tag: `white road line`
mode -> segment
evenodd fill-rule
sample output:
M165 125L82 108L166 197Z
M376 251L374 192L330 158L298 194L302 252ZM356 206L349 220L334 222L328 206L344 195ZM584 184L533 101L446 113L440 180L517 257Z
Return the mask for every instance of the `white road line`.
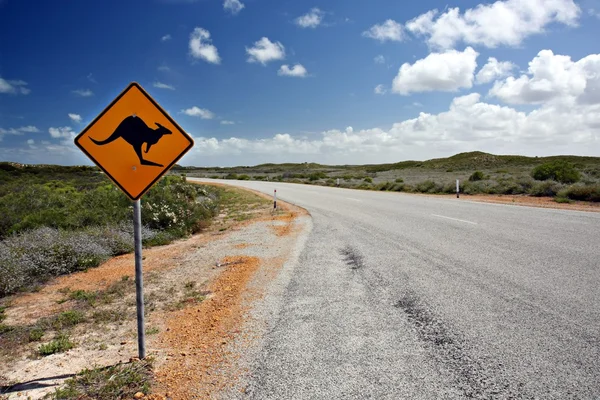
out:
M430 214L433 216L446 219L462 222L471 224L476 225L478 224L475 222L468 221L445 216L433 214Z
M346 197L346 199L358 202L362 202L362 200L354 198Z

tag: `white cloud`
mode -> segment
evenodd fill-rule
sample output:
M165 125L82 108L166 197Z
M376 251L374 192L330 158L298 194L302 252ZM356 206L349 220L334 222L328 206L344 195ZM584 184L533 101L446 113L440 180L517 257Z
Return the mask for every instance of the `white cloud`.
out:
M213 115L215 114L207 109L203 109L196 106L190 107L192 108L182 110L181 112L189 116L198 117L202 119L213 119L215 115Z
M55 138L68 139L74 139L76 135L75 133L70 126L65 126L67 127L61 127L55 128L53 127L49 128L49 132L51 137L57 139Z
M68 115L70 119L74 122L79 123L81 123L82 119L82 118L79 114L69 113Z
M437 9L429 11L406 23L406 29L414 34L426 37L429 45L435 48L453 48L457 43L462 42L473 45L481 45L492 48L502 45L517 46L526 38L531 35L543 33L548 25L556 22L570 26L575 26L581 13L579 6L572 0L506 0L495 2L491 4L480 4L474 8L467 9L462 15L459 8L451 8L440 14Z
M382 95L386 93L387 91L384 85L382 84L380 84L375 87L374 92L375 94Z
M220 64L221 60L216 47L212 43L209 31L199 27L196 27L190 35L189 47L191 56L198 59L202 59L213 64Z
M73 90L72 93L78 96L83 97L88 97L93 96L93 92L91 90L87 89L80 89L76 90Z
M25 95L29 94L32 91L27 87L28 83L21 80L6 80L0 77L0 93L16 94L20 94Z
M223 7L224 9L234 15L236 15L246 6L238 0L224 0Z
M480 150L503 154L518 154L541 155L568 153L593 154L600 144L600 104L566 107L544 106L528 113L505 106L483 102L478 92L453 98L447 111L436 114L421 112L416 117L395 123L387 129L377 128L358 130L349 127L343 130L323 131L319 137L309 138L282 133L266 138L256 139L232 138L224 139L200 137L195 139L196 145L186 158L187 163L208 165L212 164L247 165L268 162L297 162L312 161L336 164L351 164L393 162L405 159L424 159L450 155L463 151Z
M235 123L234 121L224 120L220 121L221 125L234 125Z
M158 81L156 81L153 83L153 87L163 89L171 90L175 90L175 88L171 85L166 84Z
M25 133L36 133L40 132L38 128L30 125L31 126L24 126L17 128L12 128L6 129L0 128L0 141L2 140L3 136L8 135L15 135L19 136L24 134Z
M254 46L250 48L246 47L246 52L249 56L247 60L250 63L258 62L265 66L269 61L281 60L285 58L285 47L279 42L272 43L267 37L262 37L261 39L254 43Z
M92 73L91 73L86 76L86 77L91 83L95 83L96 84L97 82Z
M499 62L495 57L489 57L487 64L484 65L476 75L476 83L483 84L488 83L494 80L508 76L514 68L518 67L510 61Z
M417 61L413 64L407 63L403 64L399 70L398 75L394 78L392 86L392 91L403 95L407 95L413 92L446 91L455 91L461 88L471 88L473 84L474 72L477 66L476 58L477 60L478 53L469 46L463 52L452 50L447 51L443 53L431 53L425 58Z
M387 19L383 24L377 24L373 26L368 30L362 33L363 36L375 39L384 42L388 40L391 41L402 41L404 38L403 28L401 24L391 19Z
M497 81L489 92L490 95L498 97L507 103L518 104L542 104L550 102L555 102L563 104L600 104L600 54L591 54L574 63L569 56L556 55L550 50L542 50L529 64L527 74L523 74L519 78L509 77L502 81Z
M163 72L169 72L170 70L170 68L169 67L165 65L162 65L158 67L157 70Z
M27 144L32 145L36 144L34 143L36 142L32 139L28 139L27 142Z
M278 71L278 75L282 76L299 77L306 77L307 75L307 71L303 65L299 64L295 64L290 69L289 65L282 65Z
M172 38L170 34L167 34L161 37L161 42L165 42L171 40L171 38Z
M374 58L374 62L377 64L384 64L385 62L385 57L383 55L379 55Z
M322 21L325 13L318 8L312 8L308 13L295 19L295 24L303 28L315 28L320 25Z

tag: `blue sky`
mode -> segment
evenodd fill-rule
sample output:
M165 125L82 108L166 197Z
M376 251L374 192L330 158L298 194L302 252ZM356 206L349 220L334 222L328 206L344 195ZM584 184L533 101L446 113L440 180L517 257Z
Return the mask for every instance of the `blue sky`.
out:
M196 146L181 162L187 165L249 165L267 162L375 163L446 156L465 151L480 150L501 154L549 155L560 154L600 155L600 58L596 45L600 32L600 0L506 0L494 2L468 1L442 2L436 1L402 2L395 0L317 0L313 1L257 0L194 0L64 1L0 0L0 159L28 163L84 164L89 161L72 145L72 140L130 81L138 81L196 141Z

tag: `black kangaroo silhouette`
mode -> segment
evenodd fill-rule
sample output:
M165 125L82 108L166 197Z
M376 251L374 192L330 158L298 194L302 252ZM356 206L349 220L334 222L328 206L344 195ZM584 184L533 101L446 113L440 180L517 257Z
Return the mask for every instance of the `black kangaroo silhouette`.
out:
M142 146L145 142L147 146L145 152L146 154L150 150L151 146L155 144L165 135L171 134L172 132L157 122L154 123L159 127L155 129L150 128L142 119L136 116L128 116L120 123L111 135L107 139L100 141L90 138L96 145L105 145L112 142L118 138L122 138L133 147L142 165L163 167L163 165L143 159L142 152Z

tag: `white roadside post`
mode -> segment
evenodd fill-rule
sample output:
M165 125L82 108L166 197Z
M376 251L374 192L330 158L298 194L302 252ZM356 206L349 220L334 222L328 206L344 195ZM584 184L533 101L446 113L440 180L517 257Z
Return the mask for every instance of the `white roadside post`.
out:
M341 179L337 178L337 184L338 188L340 185L340 180Z
M457 178L456 183L456 193L458 199L459 197L460 188L459 185L459 181Z
M277 208L277 192L275 188L273 198L274 206L274 210L278 209Z

